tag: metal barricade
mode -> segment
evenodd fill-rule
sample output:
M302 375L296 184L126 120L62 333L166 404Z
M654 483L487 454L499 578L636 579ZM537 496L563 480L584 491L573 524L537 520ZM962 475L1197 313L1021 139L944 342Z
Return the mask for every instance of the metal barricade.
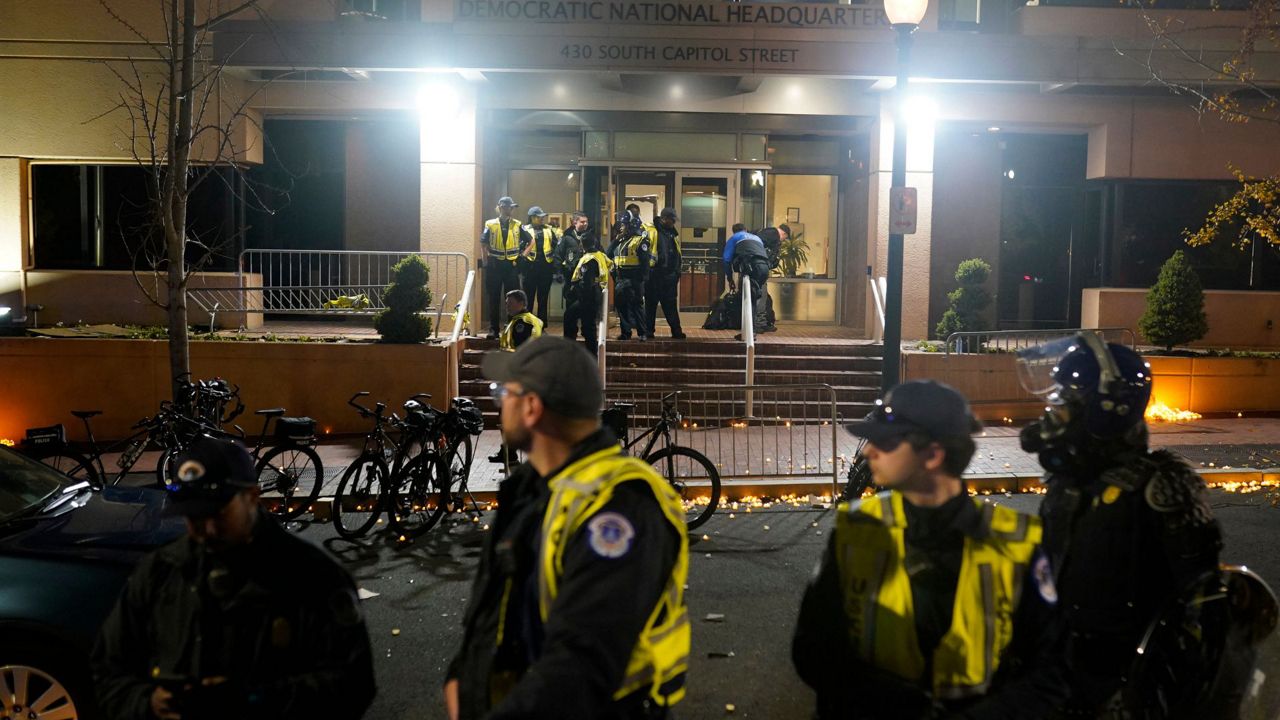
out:
M1011 330L960 332L949 334L945 341L945 354L973 354L995 352L1012 352L1022 349L1036 346L1049 341L1083 332L1092 332L1098 335L1106 342L1115 342L1127 345L1132 349L1136 344L1136 337L1131 329L1120 327L1109 328L1078 328L1034 330Z
M634 438L656 424L662 416L663 402L673 402L681 418L671 435L674 443L703 453L713 462L723 481L819 478L831 481L833 492L837 492L841 469L835 388L824 383L788 385L651 387L612 385L606 389L606 407L618 401L635 405L629 414L629 437ZM631 449L633 454L642 454L647 439ZM749 396L756 416L746 415Z
M465 253L442 252L248 249L242 252L239 261L239 286L232 288L192 288L188 294L197 306L211 313L243 313L309 315L370 315L385 307L383 293L392 276L392 268L406 256L417 255L427 263L432 302L427 311L438 314L448 298L460 298L471 267L470 259Z

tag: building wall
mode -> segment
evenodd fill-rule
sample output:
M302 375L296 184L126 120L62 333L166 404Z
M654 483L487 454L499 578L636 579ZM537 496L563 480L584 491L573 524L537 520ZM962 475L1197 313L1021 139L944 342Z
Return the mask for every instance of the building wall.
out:
M1205 310L1208 322L1208 331L1205 337L1189 344L1194 347L1274 349L1280 348L1280 292L1205 290ZM1088 288L1083 291L1081 327L1129 328L1143 345L1151 343L1138 331L1138 321L1146 309L1146 290L1122 288Z
M418 141L416 119L408 119L402 123L349 123L346 129L346 161L344 250L400 250L415 251L419 249L419 226L420 166L414 149Z

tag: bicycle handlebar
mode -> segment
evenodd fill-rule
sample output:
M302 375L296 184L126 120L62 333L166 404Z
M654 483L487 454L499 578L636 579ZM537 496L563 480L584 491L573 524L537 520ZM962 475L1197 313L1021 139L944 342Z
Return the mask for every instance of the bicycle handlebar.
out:
M352 396L348 401L348 405L356 409L362 417L371 417L375 416L379 418L383 416L386 406L383 402L379 402L375 404L375 409L372 410L356 402L356 398L364 397L371 394L367 391L361 391Z

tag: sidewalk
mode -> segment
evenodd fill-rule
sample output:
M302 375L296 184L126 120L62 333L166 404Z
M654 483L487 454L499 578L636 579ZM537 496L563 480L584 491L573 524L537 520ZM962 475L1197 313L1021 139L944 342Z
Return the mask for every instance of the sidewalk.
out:
M1166 448L1181 454L1210 481L1239 481L1254 473L1260 481L1262 473L1280 468L1280 418L1246 418L1210 419L1179 423L1154 423L1150 424L1152 449ZM1028 490L1041 475L1041 469L1035 457L1022 451L1019 445L1019 426L991 426L977 440L978 450L966 473L981 487L986 480L1005 480L1005 483L988 483L991 490L1006 489L1007 482L1018 481L1019 489ZM494 491L502 477L499 465L487 462L487 457L496 451L499 444L498 430L486 430L478 439L469 486L473 491L486 494ZM322 494L330 494L343 470L360 451L360 439L323 444L319 449L329 483ZM740 485L754 489L768 484L777 495L812 491L823 483L812 478L803 478L796 482L725 481L726 488ZM837 434L837 463L842 465L851 458L857 441L842 429ZM734 465L734 458L711 457L721 467ZM818 463L818 459L811 454L809 462ZM824 457L824 469L830 465Z

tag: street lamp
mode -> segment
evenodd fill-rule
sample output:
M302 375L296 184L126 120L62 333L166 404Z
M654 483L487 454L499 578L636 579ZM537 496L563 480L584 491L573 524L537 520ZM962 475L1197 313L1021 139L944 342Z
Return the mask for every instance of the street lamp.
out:
M907 124L904 109L907 90L911 36L924 17L929 0L884 0L886 15L896 34L897 58L897 78L895 86L893 158L891 188L896 189L905 187ZM885 303L885 325L883 335L882 389L886 391L899 382L900 364L902 312L902 288L904 237L902 233L895 233L891 223L887 252L887 279ZM895 193L891 189L891 203Z

